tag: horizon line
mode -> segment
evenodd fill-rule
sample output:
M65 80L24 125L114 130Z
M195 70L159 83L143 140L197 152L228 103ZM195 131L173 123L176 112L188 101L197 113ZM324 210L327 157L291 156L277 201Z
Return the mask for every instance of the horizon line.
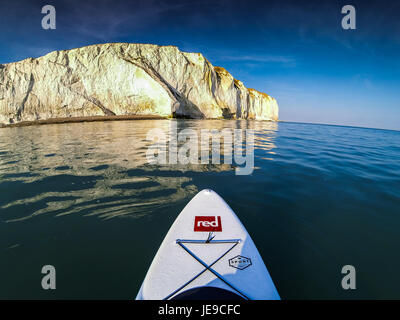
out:
M371 127L359 126L355 125L335 124L324 123L312 122L291 121L287 120L279 120L275 122L279 122L291 123L304 124L321 125L332 126L345 127L354 128L367 129L378 130L382 130L391 131L400 132L400 129L391 129L385 128Z

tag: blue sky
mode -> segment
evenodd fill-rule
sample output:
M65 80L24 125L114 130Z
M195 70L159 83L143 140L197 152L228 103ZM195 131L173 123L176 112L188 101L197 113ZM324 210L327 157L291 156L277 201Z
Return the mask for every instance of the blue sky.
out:
M213 65L223 66L246 85L274 96L278 100L281 120L360 126L400 130L400 1L393 0L359 1L320 0L296 1L283 0L279 1L225 0L183 1L139 0L123 1L116 0L80 1L7 1L2 0L0 26L0 63L7 63L30 57L37 57L54 50L73 48L97 43L116 42L131 42L175 45L184 51L202 52ZM41 26L41 7L47 4L55 5L57 13L57 30L43 30ZM341 7L351 3L356 9L357 30L343 30L341 26Z

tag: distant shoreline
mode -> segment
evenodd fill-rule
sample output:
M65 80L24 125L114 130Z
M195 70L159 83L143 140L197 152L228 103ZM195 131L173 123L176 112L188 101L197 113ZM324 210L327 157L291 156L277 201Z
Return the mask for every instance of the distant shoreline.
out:
M0 124L0 128L21 127L54 124L74 123L91 122L112 121L135 120L164 120L171 119L171 116L147 115L116 115L114 116L97 116L75 117L69 117L53 118L40 120L26 121L22 121L17 123L7 124ZM281 122L281 120L266 120L244 119L234 119L212 118L207 119L197 119L200 120L249 120L256 121L277 122ZM172 119L185 119L196 120L191 118L173 116Z
M91 122L110 121L135 120L158 120L167 119L169 118L156 115L117 115L115 116L98 116L76 117L52 118L43 120L25 121L20 122L11 124L4 124L0 125L0 128L19 127L31 126L38 125L55 124L72 123Z

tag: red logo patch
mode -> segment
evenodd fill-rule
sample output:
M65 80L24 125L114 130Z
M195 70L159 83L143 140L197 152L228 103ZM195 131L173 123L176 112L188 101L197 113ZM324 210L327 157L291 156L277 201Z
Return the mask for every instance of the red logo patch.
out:
M194 227L194 231L197 232L221 232L222 230L221 217L219 216L196 216L195 218Z

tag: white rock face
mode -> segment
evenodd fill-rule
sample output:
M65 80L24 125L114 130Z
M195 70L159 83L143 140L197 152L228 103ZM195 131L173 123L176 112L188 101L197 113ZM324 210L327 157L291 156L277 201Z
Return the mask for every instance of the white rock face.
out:
M276 99L252 89L248 89L223 68L215 67L199 53L188 53L179 51L177 47L145 44L114 43L97 45L63 51L56 51L36 59L30 58L18 62L0 65L0 123L5 124L54 118L111 115L153 115L198 118L218 118L278 120L278 107Z

